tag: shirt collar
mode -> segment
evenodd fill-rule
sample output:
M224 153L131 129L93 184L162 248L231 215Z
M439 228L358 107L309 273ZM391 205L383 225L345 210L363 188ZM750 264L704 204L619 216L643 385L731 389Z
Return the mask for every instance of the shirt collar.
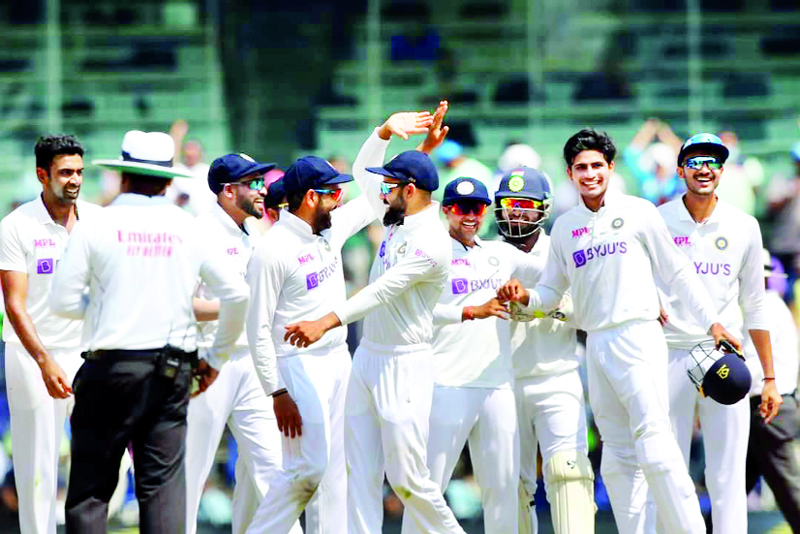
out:
M440 224L439 216L440 204L436 201L431 201L430 205L425 208L421 211L412 215L406 215L404 218L403 227L409 230L413 230L419 227L430 225L433 220L436 224Z
M43 201L42 194L39 194L34 201L36 219L42 224L54 224L60 226L52 218ZM76 200L76 218L80 220L80 212L83 201L79 200Z
M163 195L159 195L151 197L144 195L133 193L121 193L112 201L111 206L149 206L172 205L172 202Z
M719 212L721 211L722 200L717 197L717 202L711 214L707 220L702 223L697 223L690 214L685 204L684 197L685 199L685 194L679 197L676 201L678 204L678 219L684 222L690 222L696 225L704 225L719 222L720 218Z
M307 222L293 214L288 210L283 210L279 220L274 224L287 227L291 232L303 237L310 239L314 239L317 237L313 232L311 227Z
M597 212L590 210L585 204L582 196L578 193L578 201L580 206L586 211L593 214L598 214L602 213L605 208L615 207L622 194L617 191L610 188L610 185L604 196L604 200L603 205L599 208Z
M243 233L249 235L249 233L246 228L242 228L238 226L230 215L217 203L213 207L211 211L212 216L232 235L240 236Z

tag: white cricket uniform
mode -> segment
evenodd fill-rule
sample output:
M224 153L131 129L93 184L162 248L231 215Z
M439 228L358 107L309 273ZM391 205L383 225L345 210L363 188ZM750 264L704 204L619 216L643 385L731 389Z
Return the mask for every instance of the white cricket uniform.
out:
M370 284L346 302L335 307L334 312L344 325L364 318L363 336L354 358L346 404L346 453L349 477L348 506L348 533L353 534L373 534L381 531L383 516L382 487L385 472L389 482L413 521L422 532L464 534L442 496L441 488L432 481L426 463L426 448L433 391L433 356L431 348L433 310L446 284L451 258L450 240L439 219L439 203L433 202L421 212L405 217L403 224L386 227L380 249L370 270ZM380 194L381 176L366 172L365 168L382 164L388 142L380 139L375 131L361 148L353 168L359 186L367 195L376 216L382 216L385 210Z
M535 496L537 484L537 447L541 451L544 467L557 451L578 451L584 454L588 452L586 418L583 388L578 371L579 366L577 337L573 323L547 317L527 322L510 321L508 325L511 351L515 374L515 388L521 444L521 457L520 472L523 485L530 500ZM529 254L546 263L550 247L550 237L540 230L539 237ZM518 277L525 287L534 287L541 277ZM565 294L561 307L569 317L572 313L571 300ZM548 482L545 478L545 486L549 496Z
M688 467L695 411L699 417L705 444L705 478L712 506L712 521L716 531L734 534L747 532L746 459L750 420L749 400L747 396L735 404L728 406L701 396L686 374L695 363L689 352L697 343L713 339L697 322L668 284L658 280L661 303L669 319L663 328L669 349L669 396L672 427ZM743 339L743 329L768 330L769 325L764 314L764 272L762 258L762 241L758 222L751 216L720 199L709 218L703 223L695 222L688 211L682 196L659 207L660 212L674 241L689 260L711 296L716 311L728 331L738 339Z
M12 455L19 506L19 520L21 533L56 533L56 503L58 458L65 420L75 398L55 399L48 394L39 366L23 347L6 314L4 318L3 338L5 342L5 371L14 450ZM70 384L83 361L80 357L81 321L63 318L54 314L48 305L48 298L53 278L69 236L66 228L53 221L39 195L35 200L25 203L3 219L0 225L0 270L20 272L27 275L26 308L41 342L65 373ZM78 199L77 204L78 224L93 224L93 218L102 208Z
M797 328L793 315L778 292L770 289L765 291L764 306L764 311L770 319L770 340L772 348L775 377L777 390L782 395L791 395L797 388L797 380L800 364L798 357L798 335ZM752 384L749 396L761 396L763 389L764 372L749 333L745 332L743 344L743 352L752 377Z
M320 318L346 299L341 253L345 241L376 218L363 195L330 212L332 223L330 228L316 235L305 221L286 210L259 243L247 269L252 299L246 328L250 347L263 390L270 395L283 385L296 403L302 420L302 436L293 439L283 436L283 469L277 472L248 532L287 533L313 496L318 499L319 526L307 526L307 532L346 533L346 509L347 479L344 449L344 408L351 363L351 357L346 344L347 328L335 328L310 347L298 348L284 341L285 325Z
M571 288L576 327L587 331L587 360L590 402L604 444L601 471L611 502L618 529L623 534L644 532L646 522L652 517L645 513L647 486L651 487L667 532L684 533L706 532L695 491L670 427L666 381L662 380L667 371L667 347L659 322L659 302L653 274L654 270L676 290L705 331L718 321L717 315L691 264L673 242L656 208L646 200L608 191L602 208L595 213L581 203L557 219L552 231L551 250L543 279L531 293L529 307L535 310L547 310L556 306L567 288Z
M494 534L516 533L518 526L519 435L516 420L516 406L513 387L514 377L507 335L502 344L498 329L507 326L506 321L494 317L473 321L461 322L464 306L479 306L496 297L497 290L512 277L538 278L545 264L536 257L527 255L506 243L476 239L474 247L468 247L451 238L452 254L448 282L434 310L433 350L435 383L430 419L430 430L427 447L427 463L432 480L445 490L464 446L468 442L476 479L481 489L485 531ZM404 516L403 533L420 532L408 516Z
M248 346L246 334L242 332L234 349L218 370L219 374L209 389L190 401L187 419L186 455L185 459L187 483L187 533L194 534L197 528L197 515L204 486L213 465L216 452L226 424L236 439L238 452L237 463L237 477L233 498L232 530L234 534L242 534L251 522L258 506L268 489L270 479L282 464L281 437L272 407L272 399L264 394L257 377ZM247 226L240 228L218 203L210 211L198 217L196 223L212 253L226 255L234 261L243 280L246 275L247 265L259 233L249 233ZM202 352L211 346L217 327L216 321L199 323L198 349ZM199 295L209 301L215 298L213 291L205 284L200 287ZM298 521L292 533L302 532ZM309 520L313 514L307 514Z

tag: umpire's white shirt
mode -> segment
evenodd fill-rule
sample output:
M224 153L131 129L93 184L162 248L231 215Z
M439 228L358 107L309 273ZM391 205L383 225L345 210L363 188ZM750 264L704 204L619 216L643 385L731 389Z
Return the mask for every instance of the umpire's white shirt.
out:
M705 332L719 319L708 294L701 284L689 260L678 250L655 206L647 200L610 191L605 194L604 204L596 213L590 210L581 202L556 220L551 233L551 248L544 276L531 294L529 308L536 310L549 310L557 307L564 292L571 287L576 327L591 332L615 327L634 320L657 320L660 308L654 277L654 270L679 295L686 299L695 320Z
M76 319L84 318L83 345L90 350L109 349L154 349L170 345L188 352L196 349L196 324L192 303L198 277L211 286L221 301L218 333L210 352L210 357L223 356L232 348L241 332L247 307L248 294L246 285L229 259L212 253L197 227L195 218L172 204L162 196L152 197L127 193L118 196L91 224L77 226L73 231L53 284L50 305L57 314Z
M81 333L81 321L55 315L47 304L51 286L69 236L66 228L54 222L39 194L36 199L21 205L0 222L0 270L27 273L26 309L42 343L47 349L74 349L80 345ZM73 230L85 223L93 224L93 218L103 210L98 206L79 200L76 205L78 221ZM6 314L3 327L3 341L21 343Z
M256 230L249 230L247 222L251 219L246 219L244 228L240 228L231 217L219 204L214 204L210 210L196 219L197 229L203 237L210 254L226 256L234 263L241 278L245 281L247 266L256 243L260 235ZM218 321L205 321L198 323L198 346L201 352L207 352L212 346L218 327ZM207 300L213 300L219 298L208 284L202 282L198 291L198 296ZM236 348L248 348L246 332L242 332L236 343Z
M375 217L364 195L360 196L331 212L332 226L318 234L313 234L310 225L287 210L282 211L280 218L259 242L249 264L247 278L252 293L246 329L250 348L262 386L268 395L278 389L278 377L275 358L307 353L327 354L339 350L346 350L346 328L334 328L310 347L299 348L285 342L286 325L305 320L317 319L332 311L336 305L346 301L346 294L341 255L341 250L346 240L372 221Z
M540 276L544 266L543 260L536 256L525 254L509 244L497 241L486 241L476 238L474 247L467 247L455 239L451 239L452 257L447 284L434 310L433 353L436 385L456 387L510 388L514 380L514 375L507 335L501 336L499 330L507 330L509 322L495 317L471 321L461 322L464 306L480 306L495 297L497 290L511 278L535 279Z
M721 322L730 333L739 339L743 339L743 324L746 329L768 330L764 309L764 272L762 260L763 245L759 225L755 218L719 199L710 217L704 223L698 223L690 216L682 196L663 205L658 208L676 245L690 261L692 270L697 274L710 295ZM711 338L707 331L698 325L693 315L679 299L671 286L657 279L660 299L668 317L664 330L668 345L673 348L690 349L700 342Z
M528 322L510 321L506 327L513 361L515 377L519 379L540 376L566 373L574 370L579 366L577 336L571 317L573 312L570 294L565 294L560 304L560 309L570 320L564 321L548 317L535 319ZM529 255L546 265L550 248L550 237L540 230L539 237ZM520 282L526 287L534 287L542 275L534 276L518 276Z

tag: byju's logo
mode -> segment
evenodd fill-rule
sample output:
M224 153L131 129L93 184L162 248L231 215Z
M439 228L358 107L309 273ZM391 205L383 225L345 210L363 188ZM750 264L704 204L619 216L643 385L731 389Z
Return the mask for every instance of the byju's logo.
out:
M37 274L53 274L54 261L50 258L45 259L41 259L37 260Z
M452 288L452 292L454 295L461 294L465 294L469 292L469 281L464 278L459 278L457 279L453 279L451 283Z
M307 289L310 290L316 288L319 284L319 277L317 273L312 273L307 275L306 279L307 285Z
M586 264L587 260L584 250L579 250L573 253L573 257L575 264L575 268L580 268Z

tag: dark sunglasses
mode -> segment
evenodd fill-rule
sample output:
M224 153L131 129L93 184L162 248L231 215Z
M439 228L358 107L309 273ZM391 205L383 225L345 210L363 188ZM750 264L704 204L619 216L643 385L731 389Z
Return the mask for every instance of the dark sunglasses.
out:
M478 216L481 216L485 214L487 209L487 204L476 202L457 202L449 206L451 213L460 216L471 214Z

